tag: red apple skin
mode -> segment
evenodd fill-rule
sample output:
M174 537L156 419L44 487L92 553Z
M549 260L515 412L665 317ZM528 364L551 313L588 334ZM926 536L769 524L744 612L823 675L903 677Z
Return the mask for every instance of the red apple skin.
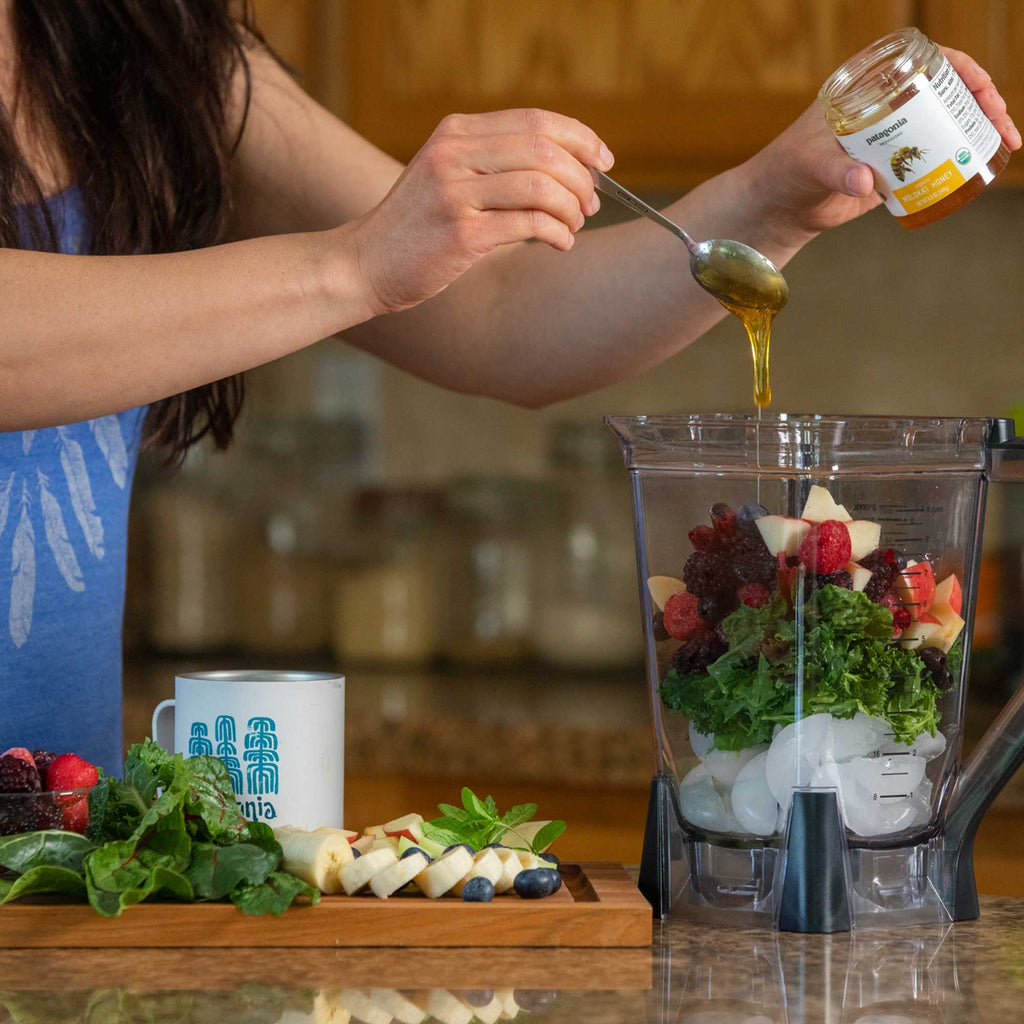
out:
M901 573L897 587L902 602L907 608L912 620L921 621L921 616L928 612L934 598L935 586L934 572L930 562L925 560L907 568Z
M962 591L960 582L955 574L951 574L937 585L937 591L933 601L947 604L957 615L962 615ZM948 584L949 592L945 595L944 590ZM944 592L940 598L940 591Z
M396 832L388 831L384 832L386 836L399 838L404 836L414 843L419 844L423 837L422 830L418 824L414 824L409 827Z

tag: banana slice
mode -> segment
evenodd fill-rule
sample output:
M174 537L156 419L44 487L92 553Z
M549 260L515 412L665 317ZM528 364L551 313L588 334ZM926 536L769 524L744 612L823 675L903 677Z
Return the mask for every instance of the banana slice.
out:
M375 1004L401 1024L421 1024L428 1016L427 1012L394 989L372 989L369 994Z
M365 992L358 990L342 990L341 995L341 1002L352 1014L365 1024L391 1024L392 1015L376 1004Z
M369 883L378 872L382 871L397 861L395 853L390 849L380 849L368 852L344 865L341 872L340 879L343 890L349 896L353 895Z
M491 1001L483 1006L473 1007L473 1011L476 1018L483 1024L494 1024L500 1017L503 1007L502 1001L497 995L493 995Z
M511 989L496 990L495 996L501 1001L502 1007L501 1013L499 1019L506 1019L511 1020L516 1018L520 1011L520 1008L514 997L514 991Z
M374 875L370 883L372 892L380 898L387 898L413 880L424 868L429 863L426 853L417 853L400 859Z
M472 869L473 857L464 846L459 846L421 870L415 877L416 883L428 898L438 898L448 891Z
M474 1011L458 999L449 991L445 989L433 989L430 993L428 1008L430 1014L443 1024L469 1024L474 1016Z
M523 870L528 870L540 867L549 867L553 866L549 862L543 861L535 854L531 852L522 850L515 851L518 857Z
M275 837L282 848L282 868L325 893L332 894L340 892L342 888L339 879L341 869L353 860L353 853L347 838L339 829L328 832L310 832L290 826L284 826L274 830Z
M484 877L496 885L503 873L504 867L494 848L487 848L478 852L473 858L473 863L470 869L455 885L452 890L455 896L461 896L466 884L474 877Z
M342 1003L340 990L319 990L314 998L312 1024L349 1024L352 1015Z
M506 848L492 850L503 866L502 874L494 884L496 894L500 894L513 889L515 878L523 868L517 851Z

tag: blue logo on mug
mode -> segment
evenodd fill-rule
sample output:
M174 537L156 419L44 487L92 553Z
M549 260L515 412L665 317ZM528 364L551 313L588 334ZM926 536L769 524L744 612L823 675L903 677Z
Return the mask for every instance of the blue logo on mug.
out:
M208 737L208 726L203 722L193 722L191 726L188 750L189 756L213 755L213 747Z
M225 765L232 783L233 788L237 793L242 787L242 775L241 766L237 756L235 719L229 715L220 715L215 722L215 736L217 741L216 754Z
M278 794L279 781L276 724L271 717L254 717L249 720L245 743L244 759L247 765L247 788L251 794Z

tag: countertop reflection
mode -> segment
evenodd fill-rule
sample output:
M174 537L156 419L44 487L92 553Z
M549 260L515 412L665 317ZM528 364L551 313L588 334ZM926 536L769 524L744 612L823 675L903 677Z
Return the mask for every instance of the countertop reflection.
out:
M1024 1020L1024 900L983 897L981 920L954 925L859 931L856 935L808 936L702 927L671 920L657 926L651 949L428 949L0 950L0 1020L28 1024L163 1022L288 1022L389 1024L392 1020L456 1022L511 1020L557 1022L680 1024L998 1024Z

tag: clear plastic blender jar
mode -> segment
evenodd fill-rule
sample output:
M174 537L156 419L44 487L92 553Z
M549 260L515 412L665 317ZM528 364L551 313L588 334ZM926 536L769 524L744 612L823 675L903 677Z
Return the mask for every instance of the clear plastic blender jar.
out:
M979 817L1019 759L1019 743L1008 741L1005 724L983 744L969 793L957 785L968 659L985 499L995 449L1004 442L1005 422L982 419L901 420L876 417L698 416L607 418L623 447L632 479L656 766L640 884L659 912L809 931L831 931L885 919L942 920L969 915L970 846Z

